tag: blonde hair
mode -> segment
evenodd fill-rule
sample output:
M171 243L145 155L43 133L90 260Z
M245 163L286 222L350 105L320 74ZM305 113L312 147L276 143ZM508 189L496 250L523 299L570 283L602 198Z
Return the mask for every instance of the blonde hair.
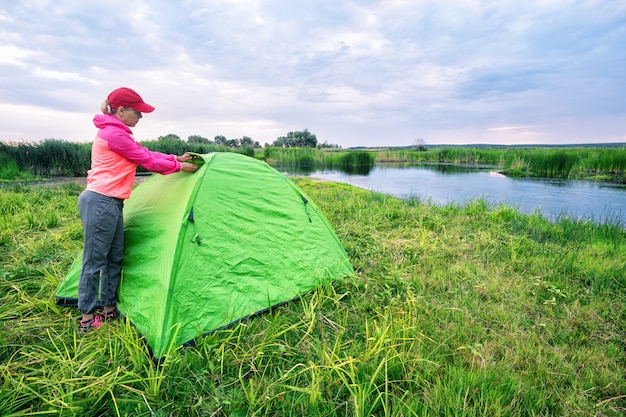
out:
M114 112L113 108L112 110L109 104L108 99L105 99L101 104L101 108L100 106L101 111L103 114L107 114L109 115L114 113Z

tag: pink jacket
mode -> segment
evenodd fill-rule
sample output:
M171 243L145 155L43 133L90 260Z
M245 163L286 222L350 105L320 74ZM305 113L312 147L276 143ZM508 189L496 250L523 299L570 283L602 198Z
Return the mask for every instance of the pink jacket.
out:
M181 170L181 164L176 160L176 156L151 151L136 142L129 127L117 118L111 115L96 115L93 120L95 125L99 130L92 146L91 161L91 168L88 172L87 183L87 189L107 196L122 199L126 199L130 196L134 183L137 164L150 171L166 174L170 174Z

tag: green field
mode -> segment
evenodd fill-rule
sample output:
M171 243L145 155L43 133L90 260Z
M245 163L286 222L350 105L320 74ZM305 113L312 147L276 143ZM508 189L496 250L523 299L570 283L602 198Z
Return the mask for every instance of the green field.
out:
M115 322L84 336L76 334L78 311L55 306L53 294L83 243L76 205L81 185L0 187L0 414L4 416L347 416L618 416L626 414L626 231L622 228L566 219L554 224L537 215L522 215L507 206L489 207L481 199L462 206L439 207L416 201L405 201L343 185L302 179L295 180L326 214L346 248L357 274L300 299L197 341L197 346L171 350L161 367L155 366L132 326Z

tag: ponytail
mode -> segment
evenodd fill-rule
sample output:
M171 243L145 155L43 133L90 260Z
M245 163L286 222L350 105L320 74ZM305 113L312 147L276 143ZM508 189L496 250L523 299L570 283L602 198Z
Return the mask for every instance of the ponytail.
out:
M101 107L100 108L102 113L108 115L113 114L114 112L111 108L109 104L108 99L106 99L101 103Z

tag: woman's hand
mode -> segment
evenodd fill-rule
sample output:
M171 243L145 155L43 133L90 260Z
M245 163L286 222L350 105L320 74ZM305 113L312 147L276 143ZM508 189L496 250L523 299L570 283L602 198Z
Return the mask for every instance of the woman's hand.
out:
M176 156L176 160L181 163L184 163L192 159L192 156L188 153L186 153L180 156Z
M191 163L185 162L181 162L181 169L183 172L192 173L193 173L198 170L199 166Z

